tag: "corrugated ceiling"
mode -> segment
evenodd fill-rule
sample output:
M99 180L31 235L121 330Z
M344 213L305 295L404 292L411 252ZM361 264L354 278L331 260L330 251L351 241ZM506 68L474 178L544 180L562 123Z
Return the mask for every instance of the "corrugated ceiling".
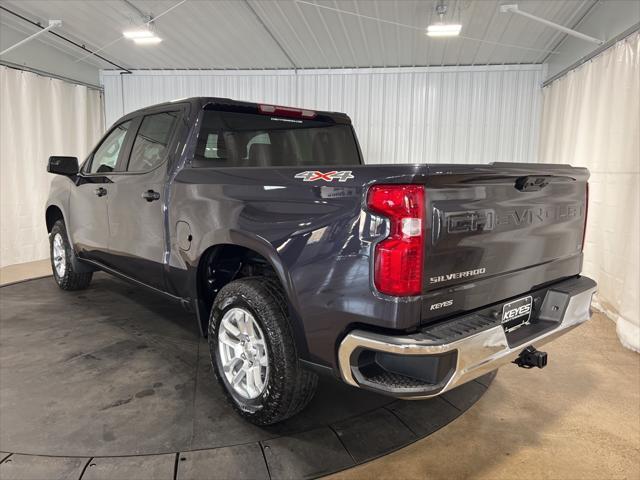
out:
M57 32L94 50L113 62L130 69L227 69L328 68L510 64L542 63L564 34L541 24L513 14L499 13L500 0L449 0L445 21L462 23L461 37L448 39L429 38L423 33L426 26L437 20L434 8L436 2L427 0L276 0L270 1L248 0L216 1L187 0L157 20L155 28L164 41L157 46L137 46L122 37L122 31L143 22L143 15L158 16L181 0L103 0L97 1L45 0L1 1L4 7L46 25L48 19L60 19L65 23ZM597 0L520 0L506 3L518 3L521 9L571 28L595 4ZM46 33L44 41L77 57L79 61L88 61L102 68L115 68L96 58L86 58L82 50ZM6 12L0 11L1 23L29 35L38 29Z

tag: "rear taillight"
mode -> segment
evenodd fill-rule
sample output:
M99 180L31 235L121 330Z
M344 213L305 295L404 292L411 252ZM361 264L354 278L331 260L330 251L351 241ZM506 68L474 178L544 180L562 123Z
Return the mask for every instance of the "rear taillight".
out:
M589 192L589 185L587 182L586 184L585 202L584 211L584 225L581 250L584 250L586 235L587 226L588 214Z
M397 296L420 295L422 288L424 241L425 191L422 185L374 185L368 190L367 206L372 212L386 217L389 221L390 228L389 235L383 240L376 244L374 255L374 283L378 291L385 294Z

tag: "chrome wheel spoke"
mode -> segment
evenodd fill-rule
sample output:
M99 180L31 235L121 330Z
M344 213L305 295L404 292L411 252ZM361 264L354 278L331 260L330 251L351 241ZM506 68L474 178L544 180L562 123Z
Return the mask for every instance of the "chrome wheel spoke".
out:
M261 392L264 388L264 383L262 378L262 374L260 365L254 365L251 369L250 375L247 375L253 378L253 382L255 387L258 392Z
M223 365L223 370L224 368L225 373L232 373L234 369L238 364L242 364L242 362L241 358L237 357L235 357L227 362L227 363Z
M58 277L64 277L66 270L66 254L64 242L60 233L56 233L53 239L52 251L52 255L53 265L56 273Z
M246 378L246 371L244 368L240 368L237 373L233 376L231 384L235 387L236 387L240 386L241 382Z
M252 342L255 338L255 334L253 326L254 321L253 316L252 316L246 312L243 312L242 319L244 326L244 333L252 339Z
M261 366L267 367L268 365L268 359L265 353L259 357L258 364Z
M245 385L247 394L250 398L258 396L259 392L255 383L255 380L252 371L251 367L245 367Z
M230 318L228 318L225 316L222 321L225 329L227 333L231 334L234 338L239 338L240 332L240 330L232 323Z
M237 329L240 335L246 334L243 316L243 311L240 309L232 309L233 313L230 317Z
M218 335L218 352L222 366L223 373L230 387L240 396L250 399L258 397L264 391L268 378L269 367L268 352L264 336L259 324L250 312L242 308L236 307L227 311L221 320Z
M229 336L227 332L224 332L219 335L219 342L227 346L235 351L241 347L240 342L237 338L233 338Z

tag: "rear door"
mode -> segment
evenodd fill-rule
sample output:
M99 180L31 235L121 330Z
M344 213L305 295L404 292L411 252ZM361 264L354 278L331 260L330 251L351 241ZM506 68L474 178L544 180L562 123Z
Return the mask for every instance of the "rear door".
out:
M70 216L67 228L75 248L80 257L103 263L108 250L109 234L108 213L107 208L109 194L113 194L113 181L115 168L126 149L127 141L133 122L129 120L115 126L105 136L84 164L82 168L75 187L70 190Z
M122 159L121 169L122 173L114 177L109 197L109 266L129 277L164 291L164 274L165 254L168 250L165 243L167 239L165 232L165 212L169 159L177 145L176 136L176 127L182 115L182 106L175 106L151 111L140 118L128 155Z

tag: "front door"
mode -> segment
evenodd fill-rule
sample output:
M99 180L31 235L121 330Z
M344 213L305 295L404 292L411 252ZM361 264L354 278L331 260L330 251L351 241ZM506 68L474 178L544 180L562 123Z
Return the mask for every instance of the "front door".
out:
M75 250L81 258L97 261L102 263L108 250L109 234L108 213L107 208L109 196L112 192L115 167L124 150L128 132L132 125L132 121L126 121L114 127L104 138L83 166L80 174L78 175L75 188L71 188L69 203L69 221L67 226L68 234Z
M147 115L142 118L132 143L129 158L123 161L123 173L113 177L113 182L110 187L108 203L109 215L109 254L108 265L127 276L164 291L164 272L165 256L168 251L165 233L165 219L167 164L180 111L159 111Z

